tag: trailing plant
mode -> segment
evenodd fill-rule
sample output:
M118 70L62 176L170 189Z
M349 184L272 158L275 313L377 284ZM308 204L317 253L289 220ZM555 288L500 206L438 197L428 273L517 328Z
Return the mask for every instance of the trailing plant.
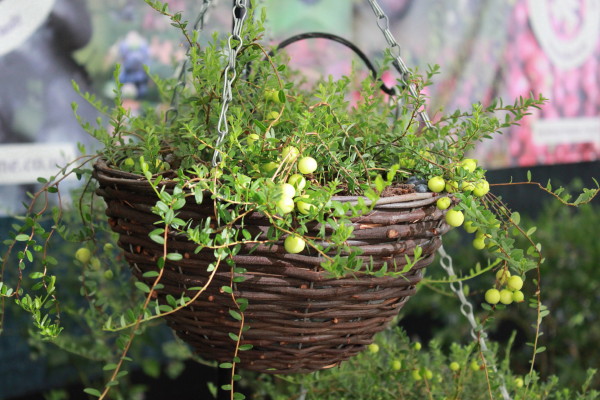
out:
M534 218L524 211L523 225L538 227L533 235L541 245L546 259L542 267L543 299L550 312L543 320L542 327L545 334L541 340L547 349L536 363L536 369L543 379L555 374L563 384L573 386L581 384L586 379L586 369L594 366L598 356L594 348L599 334L597 316L586 303L594 298L598 286L596 262L598 252L594 233L599 220L598 207L594 204L585 205L576 210L560 206L559 202L544 203ZM450 311L456 307L456 302L446 300L455 296L447 290L447 279L439 269L436 260L429 269L428 275L422 283L422 295L419 302L410 302L401 314L413 321L422 317L431 319L419 323L431 327L426 335L436 337L445 346L466 336L468 332L467 326L459 326L452 322L455 318ZM530 349L526 344L535 335L528 328L534 311L525 304L509 306L497 311L487 325L488 333L492 339L502 344L506 342L512 329L518 332L512 352L511 367L521 373L529 369ZM445 236L446 247L458 249L454 253L465 276L483 271L487 260L486 254L471 251L469 244L471 236L457 230ZM468 280L468 296L475 304L484 301L484 295L494 277ZM589 386L597 390L600 386L600 382L596 375ZM533 290L533 283L529 281L522 291L530 294ZM522 246L524 239L518 239Z
M488 360L496 360L502 373L493 373L482 360L475 343L463 346L454 343L446 352L436 340L429 342L427 350L421 350L420 342L410 341L405 332L396 328L380 333L375 343L365 352L336 368L291 377L279 376L263 376L257 380L248 380L256 391L252 399L291 400L313 400L346 399L351 400L465 399L503 398L499 388L504 384L511 399L600 399L600 393L590 388L590 383L597 371L592 369L588 370L586 380L580 388L564 387L555 375L546 380L540 380L537 374L533 375L531 383L527 388L524 383L525 376L512 373L509 366L513 336L505 353L501 353L495 345Z
M81 268L81 294L88 304L80 307L90 329L114 332L114 359L104 366L108 375L103 389L85 389L91 395L105 399L126 373L132 343L151 321L179 312L207 293L217 272L227 270L230 278L218 289L230 298L228 315L235 324L229 333L234 351L230 362L219 362L220 368L231 369L231 398L244 397L233 390L241 353L253 347L242 339L252 324L245 323L248 300L237 294L236 286L244 282L246 270L232 261L243 249L284 248L288 254L317 254L323 258L319 268L336 278L367 275L393 278L404 275L421 259L421 247L401 261L376 265L353 244L353 222L372 211L381 198L407 193L430 193L427 197L440 196L436 205L450 227L465 224L477 234L478 248L486 249L492 259L484 272L491 272L500 288L508 271L516 278L506 282L512 300L523 301L526 295L513 297L529 274L536 287L527 301L537 310L531 370L526 383L534 382L534 358L542 349L538 344L541 320L548 313L541 301L540 266L544 260L540 247L531 237L532 231L521 227L518 216L491 193L483 168L465 155L483 140L490 139L545 103L543 96L517 99L512 105L499 101L435 118L430 127L417 117L427 101L421 90L431 83L439 68L399 79L392 98L380 93L378 79L366 78L360 82L361 100L353 107L345 99L358 79L356 74L336 80L325 78L309 86L287 67L284 54L270 55L270 49L262 45L264 14L246 23L240 37L225 41L215 36L205 48L197 44L197 32L189 33L180 13L170 13L165 3L147 1L149 5L170 18L189 45L186 82L151 76L167 107L147 108L135 115L123 106L117 67L114 104L110 109L90 94L80 93L105 116L94 123L81 120L82 126L103 145L98 153L77 159L51 178L39 178L43 188L31 196L33 201L7 240L0 279L2 310L9 301L31 314L37 336L60 343L61 325L60 280L55 271L59 262L51 252L57 235L80 244L73 261ZM151 269L140 273L137 280L125 278L111 225L115 221L104 217L104 206L96 194L98 177L90 166L94 163L134 176L155 194L151 210L156 218L148 239L161 249ZM181 293L158 298L169 265L205 251L213 257L207 264L208 279L203 285L180 288ZM81 218L78 225L66 218L60 187L69 176L75 176L84 183L72 204ZM564 197L563 189L539 186L567 205L589 203L599 189L585 189L573 203ZM188 203L212 208L215 217L195 222L183 210ZM120 286L125 279L136 289L129 297L114 302L112 284ZM268 230L257 232L247 228L247 220L257 213L270 222ZM192 251L180 251L170 246L184 240L194 245ZM233 65L222 49L236 53L235 71L224 67ZM338 202L337 195L357 196L354 201ZM129 245L133 254L144 254L144 248ZM405 85L414 85L417 97L405 90ZM518 247L516 237L525 237L525 247ZM496 299L495 292L488 309L498 308ZM232 80L231 96L222 89ZM384 70L391 64L388 58L380 70ZM121 229L135 231L135 225Z

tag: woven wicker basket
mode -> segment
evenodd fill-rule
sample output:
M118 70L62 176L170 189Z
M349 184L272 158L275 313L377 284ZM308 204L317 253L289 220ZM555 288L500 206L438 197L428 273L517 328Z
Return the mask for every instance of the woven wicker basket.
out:
M241 368L270 373L296 373L313 371L334 366L358 353L371 343L375 334L385 328L415 291L415 286L422 278L421 269L430 264L441 242L440 236L447 231L442 212L435 208L436 195L431 193L413 193L405 195L382 198L372 213L354 220L353 240L348 244L362 248L362 258L376 266L397 264L400 269L406 264L405 255L411 256L416 246L422 247L424 257L406 275L394 278L362 275L333 279L319 266L323 259L309 250L299 254L288 254L281 243L259 247L250 252L251 247L244 248L233 259L236 265L247 268L246 280L234 287L235 296L248 299L249 304L244 314L249 329L243 335L242 344L253 344L253 349L239 353ZM142 273L156 269L156 259L163 254L162 246L149 239L148 233L156 228L157 216L150 211L157 199L149 184L141 176L112 169L101 160L95 164L94 176L99 183L98 193L106 200L109 221L113 230L119 234L119 244L136 277L150 284L152 280L144 280ZM220 292L222 286L231 284L231 269L223 264L216 273L209 288L188 307L164 317L171 328L203 357L221 362L231 362L235 343L229 336L229 332L237 332L240 323L229 315L228 309L235 309L231 296ZM170 250L185 255L181 261L167 261L161 282L165 287L156 293L160 301L170 294L178 299L187 288L205 285L209 276L207 266L214 261L213 250L194 253L195 244L174 236L169 240ZM182 219L200 220L214 216L213 204L199 204L189 201L179 214ZM244 225L260 230L268 229L268 221L258 213L245 218ZM357 197L336 197L337 201L355 201ZM188 291L186 295L192 297L196 292Z

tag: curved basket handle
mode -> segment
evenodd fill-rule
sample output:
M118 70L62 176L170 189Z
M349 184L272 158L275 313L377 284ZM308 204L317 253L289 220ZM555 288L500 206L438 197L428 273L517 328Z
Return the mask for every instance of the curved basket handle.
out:
M364 52L351 42L335 34L319 32L309 32L307 33L297 34L283 41L277 46L275 50L279 50L293 43L307 39L328 39L340 43L353 51L364 63L371 73L374 79L377 79L377 73L375 68ZM382 81L381 90L389 95L396 95L396 90L392 87L388 87ZM271 56L275 53L271 50L270 55Z

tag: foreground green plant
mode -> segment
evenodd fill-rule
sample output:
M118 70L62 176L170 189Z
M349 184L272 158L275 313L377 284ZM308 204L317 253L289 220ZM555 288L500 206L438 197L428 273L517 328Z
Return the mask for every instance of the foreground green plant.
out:
M509 368L511 342L503 356L495 344L487 360L495 360L499 366L499 373L493 373L482 359L475 343L464 346L453 344L448 351L443 351L437 341L430 341L427 350L416 350L414 344L401 329L395 328L379 334L376 341L377 351L365 352L338 367L301 376L288 377L282 376L263 376L256 380L248 380L255 391L253 399L290 400L361 400L460 399L464 400L503 399L498 387L505 385L511 398L533 400L567 400L584 399L588 400L600 398L600 391L590 390L589 385L597 371L589 369L586 381L580 389L567 388L554 376L542 382L535 373L526 385L527 377L513 374Z

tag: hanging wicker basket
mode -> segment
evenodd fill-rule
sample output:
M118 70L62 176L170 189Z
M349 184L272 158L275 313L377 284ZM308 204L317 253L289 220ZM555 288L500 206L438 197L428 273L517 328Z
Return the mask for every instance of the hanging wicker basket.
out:
M423 256L405 275L397 277L377 277L361 274L335 279L320 267L323 258L308 249L299 254L288 254L280 242L271 246L245 247L232 259L236 265L247 269L246 280L234 286L234 296L248 299L248 306L244 313L245 324L251 328L243 333L241 344L253 344L253 349L239 352L241 368L270 373L297 373L313 371L334 366L358 353L371 343L375 334L385 329L408 299L415 293L415 287L422 277L422 269L430 264L441 242L440 236L448 230L441 211L435 205L438 195L431 193L413 193L404 195L382 198L371 213L355 219L353 239L349 244L362 250L361 258L375 267L396 264L398 269L406 265L405 255L412 257L416 245L421 247ZM136 277L150 285L152 280L141 276L146 272L156 270L158 258L163 255L163 247L148 238L158 218L151 210L157 200L155 193L142 176L113 169L101 160L94 165L94 175L99 184L98 194L104 198L111 227L119 236L119 244ZM237 309L230 294L222 293L220 288L231 283L231 267L222 263L205 292L188 306L164 317L171 328L203 357L221 362L232 362L235 345L228 333L238 331L241 323L230 316L229 309ZM178 298L184 293L190 297L198 292L186 289L206 285L211 273L206 268L215 261L212 249L194 252L197 245L174 235L168 241L170 251L185 255L180 261L167 261L161 282L164 287L155 293L163 303L168 295ZM182 218L199 222L209 217L214 220L213 201L197 204L191 198L178 215ZM268 220L257 213L244 218L244 226L264 231L269 227ZM355 201L357 197L335 197L336 201ZM165 182L166 189L175 185L171 182Z

